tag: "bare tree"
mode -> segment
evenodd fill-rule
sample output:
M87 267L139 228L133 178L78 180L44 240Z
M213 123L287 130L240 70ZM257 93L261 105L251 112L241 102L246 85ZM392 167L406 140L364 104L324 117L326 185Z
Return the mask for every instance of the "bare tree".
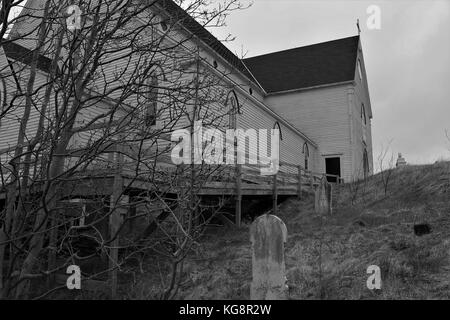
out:
M383 186L384 195L387 195L389 185L391 181L394 168L394 154L390 150L390 146L393 140L391 140L386 147L382 147L382 149L378 157L378 163L380 171L379 175Z
M11 27L15 22L17 18L17 14L21 9L23 5L26 1L24 0L2 0L0 3L0 45L5 41L5 37L9 32Z
M360 197L361 189L361 180L356 178L353 178L348 184L349 191L351 203L353 205L357 202L359 195ZM359 176L359 172L356 176L358 177Z
M161 298L173 298L177 293L183 270L183 262L200 238L205 227L225 201L225 197L217 197L215 205L209 208L202 207L199 194L206 183L215 180L232 179L233 171L220 165L205 162L175 165L170 158L172 151L181 141L171 141L170 133L177 129L185 129L193 137L197 120L207 127L223 131L229 127L230 120L239 108L239 102L229 103L228 94L233 88L226 71L216 71L204 57L200 42L191 35L180 39L187 19L196 18L200 27L220 26L228 12L242 8L237 0L231 0L215 8L200 0L191 1L180 10L170 1L111 0L107 1L78 1L82 12L79 28L67 28L70 3L66 1L48 1L18 17L10 41L25 48L15 62L10 62L8 76L9 85L2 121L9 124L1 129L16 128L17 135L12 147L1 150L0 176L6 199L1 213L0 244L0 297L42 297L58 289L51 280L48 287L42 286L42 280L48 280L71 264L79 264L99 256L106 257L109 262L90 276L114 274L132 259L150 253L168 265L161 279ZM83 255L78 244L87 240L94 249ZM215 143L210 140L200 152L208 152ZM36 16L35 22L26 28L28 16Z

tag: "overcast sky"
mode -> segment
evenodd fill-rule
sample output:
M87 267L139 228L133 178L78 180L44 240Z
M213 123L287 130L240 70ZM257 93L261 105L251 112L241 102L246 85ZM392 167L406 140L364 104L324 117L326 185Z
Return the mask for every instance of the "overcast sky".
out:
M209 30L221 40L230 33L237 39L225 45L240 56L242 51L247 52L247 57L355 35L357 34L356 19L360 19L362 43L373 113L372 127L374 156L374 164L383 147L391 141L391 149L395 154L401 152L409 163L429 163L443 158L450 159L450 143L445 136L445 129L450 130L450 35L450 0L367 1L361 0L317 0L313 1L295 0L254 0L250 8L232 13L228 18L226 27ZM381 30L368 30L366 23L369 16L366 11L370 5L377 5L381 10ZM249 0L241 0L245 5L252 2Z
M450 145L445 136L445 129L450 130L450 35L450 1L352 1L254 0L251 8L241 11L235 12L228 18L226 28L211 30L217 37L222 38L229 32L236 37L235 41L226 45L239 56L243 48L247 52L247 57L355 35L357 34L356 19L360 19L362 43L373 113L372 127L374 154L374 165L382 146L392 140L391 149L396 153L401 152L409 163L430 163L442 158L450 159ZM378 5L381 10L381 30L368 30L366 22L369 16L366 12L369 5Z

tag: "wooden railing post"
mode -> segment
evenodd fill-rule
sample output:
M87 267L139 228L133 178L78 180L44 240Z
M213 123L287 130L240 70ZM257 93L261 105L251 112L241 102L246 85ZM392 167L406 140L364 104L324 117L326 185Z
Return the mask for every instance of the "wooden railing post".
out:
M273 214L276 215L277 215L277 210L278 192L277 175L278 174L274 174L273 179Z
M329 183L328 184L327 192L328 202L328 214L332 214L333 202L333 184Z
M302 195L301 189L302 183L302 174L301 167L300 165L297 167L298 171L297 175L298 181L298 185L297 190L298 188L297 193L298 199L301 199Z
M241 216L242 196L242 165L237 163L236 168L236 193L235 214L235 223L238 228L241 226Z
M327 178L327 174L323 174L322 179L324 181L325 189L325 194L326 202L327 206L326 211L329 216L332 212L332 183L328 182ZM336 176L336 180L338 177L339 176Z

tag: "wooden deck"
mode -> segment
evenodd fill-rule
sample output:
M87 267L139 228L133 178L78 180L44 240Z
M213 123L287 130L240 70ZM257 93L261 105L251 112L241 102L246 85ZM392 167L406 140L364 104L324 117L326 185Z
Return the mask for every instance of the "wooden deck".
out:
M275 191L280 195L296 195L301 196L300 191L305 192L311 192L316 184L317 185L324 175L304 170L301 166L284 163L280 163L281 167L277 174L269 176L262 176L257 165L244 165L230 166L227 170L226 179L217 180L203 183L201 188L198 192L199 195L227 195L231 196L242 195L272 195ZM112 193L114 180L119 174L123 180L124 188L150 190L154 188L148 177L144 175L136 177L131 168L109 168L109 169L85 171L82 175L73 177L73 183L67 182L65 189L67 194L74 192L78 194L89 194L94 190L99 193L108 194ZM157 183L159 191L171 193L170 186L162 180ZM284 171L286 167L291 168L291 173Z
M281 162L279 171L273 176L262 176L258 166L240 165L226 167L227 174L222 181L218 179L203 183L197 193L200 196L225 196L234 201L234 222L232 216L226 217L223 213L218 213L217 218L221 219L225 225L241 227L242 207L243 196L255 196L270 197L272 201L273 214L277 214L278 196L295 196L300 198L306 193L311 193L325 175L308 171L298 165ZM61 197L82 197L109 196L109 201L111 205L128 203L129 195L133 192L152 191L170 193L176 193L169 184L165 184L161 178L154 184L150 176L133 174L133 166L125 163L107 163L106 166L102 165L74 174L62 184ZM108 218L109 234L117 234L120 229L120 221L127 213L126 205L118 205ZM111 274L111 287L116 288L117 272L115 268L118 258L119 246L119 235L111 242L110 257L110 269L115 270ZM30 194L42 192L42 185L35 184L34 190L29 190ZM99 283L91 281L92 286L98 288L102 287ZM0 194L0 199L5 197L4 189ZM179 167L172 165L172 170L178 171ZM339 177L333 176L339 181Z
M239 226L241 221L242 196L270 196L273 200L273 212L277 213L278 196L296 196L301 199L303 193L311 193L325 175L306 170L301 166L280 161L278 171L275 175L265 176L261 174L261 167L257 165L222 165L223 169L221 174L201 184L198 188L197 195L202 196L227 196L235 198L235 224ZM160 178L150 174L137 173L136 164L132 162L127 162L121 159L120 153L116 150L107 157L101 158L88 169L77 173L65 180L61 192L63 197L69 196L88 197L111 195L124 192L153 190L166 193L178 193L170 184L171 171L175 174L180 167L173 164L169 157L159 157L153 172L166 172ZM183 165L186 170L186 182L190 174L189 165ZM31 193L40 193L39 185L35 185ZM0 199L5 197L5 193L0 191ZM333 176L339 183L339 177Z

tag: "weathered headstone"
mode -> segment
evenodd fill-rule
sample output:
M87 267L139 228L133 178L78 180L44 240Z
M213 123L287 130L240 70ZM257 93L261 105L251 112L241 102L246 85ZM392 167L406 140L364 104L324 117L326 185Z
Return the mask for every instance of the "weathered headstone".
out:
M327 215L332 213L332 193L331 186L327 181L325 175L320 181L320 183L315 190L315 212L322 215Z
M287 291L284 252L284 244L287 238L287 230L283 221L279 217L272 215L266 214L257 218L253 223L250 230L251 235L250 239L252 243L252 269L251 300L281 300L287 298Z

